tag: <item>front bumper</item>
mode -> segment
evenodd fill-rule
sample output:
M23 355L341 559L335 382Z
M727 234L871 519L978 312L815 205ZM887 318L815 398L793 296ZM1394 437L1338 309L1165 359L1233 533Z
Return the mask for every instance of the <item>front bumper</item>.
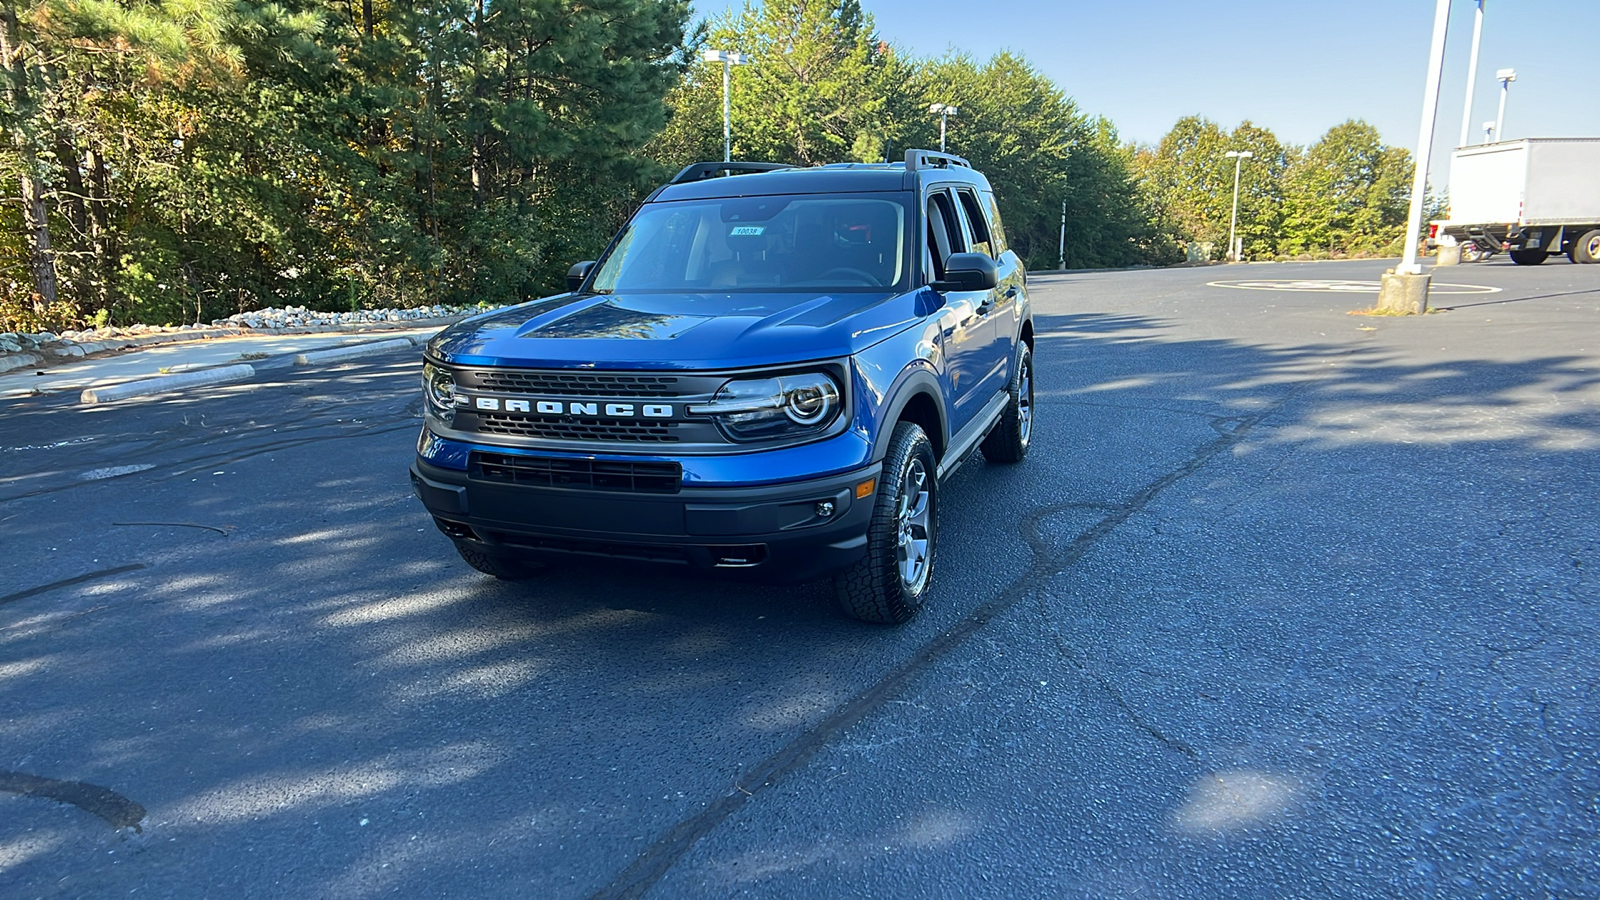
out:
M532 555L621 558L709 569L739 570L770 580L805 580L851 565L863 556L875 495L856 498L857 486L880 475L881 464L823 478L782 484L741 487L681 487L676 493L648 493L510 484L473 477L466 471L437 467L419 457L410 469L414 490L446 535ZM820 512L831 503L831 515Z

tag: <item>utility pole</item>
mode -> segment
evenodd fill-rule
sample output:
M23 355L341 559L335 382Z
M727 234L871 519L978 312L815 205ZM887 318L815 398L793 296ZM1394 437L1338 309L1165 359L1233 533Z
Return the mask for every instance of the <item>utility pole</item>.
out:
M1458 147L1466 147L1469 139L1471 114L1483 24L1485 0L1476 0L1476 8L1471 53L1467 77L1466 92Z
M723 112L724 162L731 162L731 66L747 64L751 60L748 55L726 50L705 50L703 56L705 62L721 62L723 66Z
M1235 239L1238 211L1238 205L1242 160L1254 157L1252 151L1228 151L1224 153L1224 158L1234 158L1236 163L1229 242L1228 255L1237 263L1240 259L1239 247Z

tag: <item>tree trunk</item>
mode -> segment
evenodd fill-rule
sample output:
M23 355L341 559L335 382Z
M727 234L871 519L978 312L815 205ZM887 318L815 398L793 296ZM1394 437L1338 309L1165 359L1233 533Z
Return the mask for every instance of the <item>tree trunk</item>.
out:
M115 233L110 226L110 207L111 199L108 168L104 154L97 147L89 151L87 159L91 190L89 208L90 222L89 231L94 260L96 298L99 309L111 311L114 300L112 288L119 262L119 249Z
M12 144L20 159L22 172L20 179L24 223L26 228L30 267L33 276L36 311L41 313L57 301L57 281L43 189L38 177L41 168L35 147L21 129L12 132ZM36 114L26 93L26 62L19 57L19 28L14 7L9 3L0 6L0 63L6 71L6 100L13 111L22 115Z
M477 102L469 113L468 122L473 131L470 170L470 178L475 206L481 206L485 198L486 133L487 123L479 119L484 114L483 29L485 10L485 0L474 0L472 25L474 40L472 83L472 95Z
M57 300L57 281L48 223L48 214L40 184L36 179L25 174L21 178L21 187L25 228L28 234L29 261L36 295L35 311L42 315L47 307L54 305ZM25 170L33 170L38 162L31 148L19 148Z
M62 133L55 138L55 155L62 172L65 196L58 198L58 209L62 210L73 229L80 235L87 231L86 198L80 155L68 134Z

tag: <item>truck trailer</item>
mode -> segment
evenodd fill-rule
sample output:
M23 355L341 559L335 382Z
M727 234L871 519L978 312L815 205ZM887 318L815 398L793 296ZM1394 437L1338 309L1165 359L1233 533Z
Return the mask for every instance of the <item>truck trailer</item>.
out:
M1462 244L1464 258L1483 257L1505 250L1516 265L1538 265L1554 254L1565 254L1574 263L1600 262L1600 138L1529 138L1460 148L1452 153L1449 220L1430 225L1430 237L1442 244Z

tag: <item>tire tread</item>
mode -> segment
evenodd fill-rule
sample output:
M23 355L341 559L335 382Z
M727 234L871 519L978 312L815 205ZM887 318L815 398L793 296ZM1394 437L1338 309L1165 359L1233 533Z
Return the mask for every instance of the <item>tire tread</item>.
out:
M895 561L897 530L894 494L899 488L899 475L908 458L915 454L923 455L933 494L929 501L934 504L928 564L931 568L936 561L937 539L937 482L931 444L922 429L914 423L900 422L895 425L867 533L868 547L863 559L833 576L837 601L842 612L849 617L876 624L903 624L917 614L931 585L932 571L920 597L906 598Z

